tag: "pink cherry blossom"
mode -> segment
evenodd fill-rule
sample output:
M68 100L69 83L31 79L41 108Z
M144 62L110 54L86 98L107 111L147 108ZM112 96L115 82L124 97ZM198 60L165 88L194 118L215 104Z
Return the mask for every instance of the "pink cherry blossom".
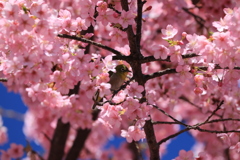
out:
M97 11L100 12L105 12L106 11L108 7L106 2L102 1L98 1L97 4Z
M105 95L107 95L111 94L110 87L111 89L111 85L108 83L101 83L99 87L97 88L101 91L100 92L99 96L102 97Z
M33 29L34 22L33 18L29 17L29 16L25 14L23 15L18 19L19 23L19 29L22 30L27 29L25 30L29 31Z
M0 160L11 160L11 157L8 153L8 152L1 150L0 149L1 154L0 158L2 159Z
M129 24L130 25L133 25L134 24L134 20L135 16L134 15L131 11L127 11L127 12L123 10L121 13L121 18L120 16L119 22L122 26L123 28L127 28Z
M10 150L9 148L8 151L7 151L10 156L10 157L15 158L21 158L23 156L24 152L23 149L25 148L21 145L18 145L14 143L13 142L10 146Z
M169 51L172 52L170 58L171 62L177 62L182 65L183 63L182 56L181 56L184 52L181 48L180 46L173 46L175 47L171 49L173 50Z
M128 131L124 130L121 131L121 136L125 137L127 141L127 142L131 143L133 141L131 140L138 141L143 138L145 137L145 133L140 128L136 126L130 126L128 129Z
M113 16L114 12L112 10L108 9L104 12L100 12L97 18L96 19L97 21L101 21L101 23L105 26L109 24L107 23L114 21L114 17Z
M185 150L181 150L179 153L179 155L176 159L175 157L175 160L194 160L193 153L194 152L190 151L186 152Z
M132 145L125 142L117 149L103 147L110 141L120 135L129 142L143 140L139 146L139 151L148 157L157 157L168 150L167 145L180 129L178 125L165 123L180 121L190 128L191 135L199 142L193 150L198 155L195 159L224 159L228 150L229 159L240 159L239 129L240 124L237 120L240 116L239 90L240 44L240 15L239 2L225 0L216 2L207 0L196 1L186 0L157 1L149 0L145 3L131 0L64 0L60 1L26 0L6 0L0 2L0 80L8 90L18 93L28 108L25 118L24 134L36 141L45 149L44 159L53 154L51 150L57 148L55 143L49 143L57 134L68 133L61 160L69 154L72 146L77 143L84 147L76 159L134 159L134 155L127 146ZM109 71L117 72L115 67L120 64L125 64L131 71L125 81L126 87L115 94L110 91L109 76ZM14 145L7 151L1 150L1 159L10 159L15 157L22 160L23 146ZM0 143L5 143L8 137L6 128L0 121ZM177 159L194 159L192 152L181 150ZM97 90L102 98L97 107L92 109ZM56 132L60 125L64 128L61 133ZM171 138L165 143L160 144L162 139ZM201 132L196 125L209 132ZM224 132L218 135L209 133L210 132ZM77 142L79 136L84 133L80 138L84 142ZM145 138L156 144L152 145ZM215 110L216 113L209 117ZM149 127L153 129L146 130Z
M137 84L139 83L136 82L135 82L131 83L131 84L128 88L128 95L132 97L141 98L142 96L142 94L141 94L144 90L143 86Z
M49 9L47 4L40 4L40 5L36 3L33 3L30 9L31 13L32 14L37 17L41 19L43 18L47 18L49 15L48 9Z
M161 31L163 35L163 37L162 38L166 40L171 39L178 33L178 30L171 25L167 25L167 28L165 29L161 29Z
M197 85L197 86L201 86L204 80L204 76L200 74L194 76L194 80Z
M169 52L170 52L168 48L163 45L155 45L151 47L153 48L152 49L154 53L153 57L154 55L154 58L159 59L159 58L164 59L166 59L169 54Z
M229 32L225 32L221 33L217 32L212 35L213 36L214 42L216 45L216 47L220 47L225 49L229 49L228 48L233 46L233 43L231 39L229 38L230 34Z
M228 29L228 26L227 26L225 21L221 18L220 17L220 21L217 21L213 22L213 26L217 28L217 30L221 32Z
M77 17L75 23L76 23L76 27L80 30L86 30L87 28L86 23L85 25L85 20L79 17Z
M18 17L19 11L19 6L15 4L11 4L10 2L6 2L3 9L3 14L6 18L11 19L16 19Z
M191 66L187 65L181 66L183 65L179 66L181 65L177 66L176 71L180 74L180 78L183 80L186 79L190 79L192 76L193 75L189 72L191 68L189 67Z

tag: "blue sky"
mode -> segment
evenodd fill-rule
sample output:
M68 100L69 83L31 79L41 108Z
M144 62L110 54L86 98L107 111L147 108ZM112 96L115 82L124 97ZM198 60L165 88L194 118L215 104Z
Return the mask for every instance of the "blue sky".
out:
M8 129L8 133L9 139L8 143L4 145L0 145L0 149L5 149L9 148L10 143L14 143L26 145L28 139L24 136L23 131L23 122L24 121L13 118L5 117L4 115L3 119L4 127L5 125ZM6 87L4 87L0 82L0 107L9 110L13 110L19 113L23 114L26 112L27 108L23 103L21 99L20 95L10 92L8 92ZM183 134L172 140L172 141L168 146L168 152L167 154L163 156L161 160L170 160L178 156L178 153L180 149L190 150L192 146L195 142L193 138L187 133L183 133ZM117 137L113 139L109 141L109 142L106 146L108 147L112 145L118 146L118 144L125 140L120 137ZM35 151L42 153L43 149L37 144L31 141L31 145Z

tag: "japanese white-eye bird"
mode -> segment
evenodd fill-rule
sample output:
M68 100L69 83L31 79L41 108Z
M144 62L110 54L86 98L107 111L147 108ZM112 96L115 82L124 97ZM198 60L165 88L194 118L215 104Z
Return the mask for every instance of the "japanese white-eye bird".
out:
M110 72L109 76L110 74L110 79L108 83L112 84L110 89L113 93L117 91L118 91L125 81L129 72L132 72L123 64L115 66L116 72L111 74ZM99 90L98 90L95 96L95 102L92 108L92 109L96 109L95 108L98 102L102 101L103 98L101 97L99 97Z

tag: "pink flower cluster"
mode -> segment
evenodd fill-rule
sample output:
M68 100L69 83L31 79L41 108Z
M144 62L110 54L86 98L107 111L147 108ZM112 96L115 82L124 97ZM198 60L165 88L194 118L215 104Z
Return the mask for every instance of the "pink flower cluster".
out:
M24 147L22 145L18 145L14 143L13 142L10 146L10 148L6 151L1 150L1 157L0 155L1 160L11 160L11 158L17 159L22 157L24 153Z
M152 107L157 107L180 121L185 121L191 125L204 122L209 113L215 110L218 103L224 99L224 103L216 114L212 118L218 119L220 114L225 119L232 118L238 119L240 115L239 110L240 105L239 100L240 90L237 85L240 75L238 70L240 65L239 47L240 41L240 11L238 2L234 9L225 8L223 13L220 9L226 6L230 7L234 4L228 0L222 1L216 4L205 0L198 3L203 7L195 7L191 0L167 1L148 0L143 9L141 37L141 58L147 60L155 58L152 62L142 63L143 78L152 77L143 85L134 81L130 82L125 88L112 97L111 87L109 83L109 71L116 72L115 67L119 64L124 64L130 69L130 65L123 61L114 61L119 57L112 53L96 46L74 40L59 38L56 34L67 34L95 41L122 53L125 57L131 54L128 39L130 31L126 29L133 27L133 33L136 34L137 6L135 1L128 1L128 11L121 8L121 1L85 0L61 1L57 2L53 0L46 1L38 0L27 1L21 0L0 1L0 76L7 79L6 87L10 90L20 93L25 103L29 108L26 114L24 131L26 135L39 141L47 151L51 145L44 135L52 137L59 117L65 123L70 123L71 127L65 151L70 148L76 135L76 129L91 129L91 133L85 145L87 151L78 157L89 159L106 158L110 151L102 151L102 147L113 135L120 135L130 142L147 138L143 128L147 120L158 121L171 121L173 120ZM239 133L220 134L217 136L203 132L190 132L201 143L205 143L204 147L198 147L196 152L201 152L197 159L206 157L212 159L222 157L225 149L230 146L232 157L239 157ZM157 142L176 132L180 129L174 125L162 124L153 124ZM207 124L202 127L207 130L232 130L240 128L240 123L233 121L226 121L221 123ZM2 152L1 159L21 158L23 154L23 146L12 144L10 149ZM94 102L93 98L98 90L103 102L96 107L101 110L97 121L92 120L92 106ZM127 147L122 144L121 149L112 152L123 159L132 157L130 153L124 154ZM182 150L176 160L189 159L194 159L192 150L187 152ZM6 128L1 125L0 130L0 143L4 143L7 139ZM206 19L203 31L196 21L196 15ZM210 37L206 32L206 27L213 32ZM160 152L164 152L166 145L164 142L161 147ZM189 8L190 15L181 8ZM221 19L213 23L212 19ZM93 31L90 33L85 33L88 29ZM153 77L158 74L162 76ZM147 100L142 103L143 98ZM207 11L212 11L209 15ZM74 89L75 94L71 94Z

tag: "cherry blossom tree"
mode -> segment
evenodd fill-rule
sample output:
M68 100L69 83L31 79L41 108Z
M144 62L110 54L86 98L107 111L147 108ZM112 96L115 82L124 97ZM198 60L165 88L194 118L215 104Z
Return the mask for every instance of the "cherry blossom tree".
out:
M140 159L145 155L152 160L160 159L161 155L166 151L166 146L170 140L185 132L189 132L198 142L192 151L181 150L175 160L210 159L224 160L228 159L235 160L240 159L240 118L240 90L238 86L240 63L240 3L232 0L211 1L207 0L63 0L59 1L51 0L6 0L0 2L0 81L10 90L20 94L24 102L28 107L28 111L25 116L25 133L28 137L38 141L46 151L45 155L40 155L29 146L14 144L6 151L1 151L1 159L21 158L25 152L29 159L40 159L57 160L61 159L72 160L80 158L87 159ZM109 71L115 72L115 67L119 64L125 64L131 71L126 81L117 92L110 92L109 77ZM118 149L103 150L103 146L114 135L119 135L126 138L126 142ZM98 102L96 110L92 108L96 91L104 96L103 102ZM5 143L7 139L6 129L0 122L0 143ZM180 129L179 125L183 125L184 129Z

